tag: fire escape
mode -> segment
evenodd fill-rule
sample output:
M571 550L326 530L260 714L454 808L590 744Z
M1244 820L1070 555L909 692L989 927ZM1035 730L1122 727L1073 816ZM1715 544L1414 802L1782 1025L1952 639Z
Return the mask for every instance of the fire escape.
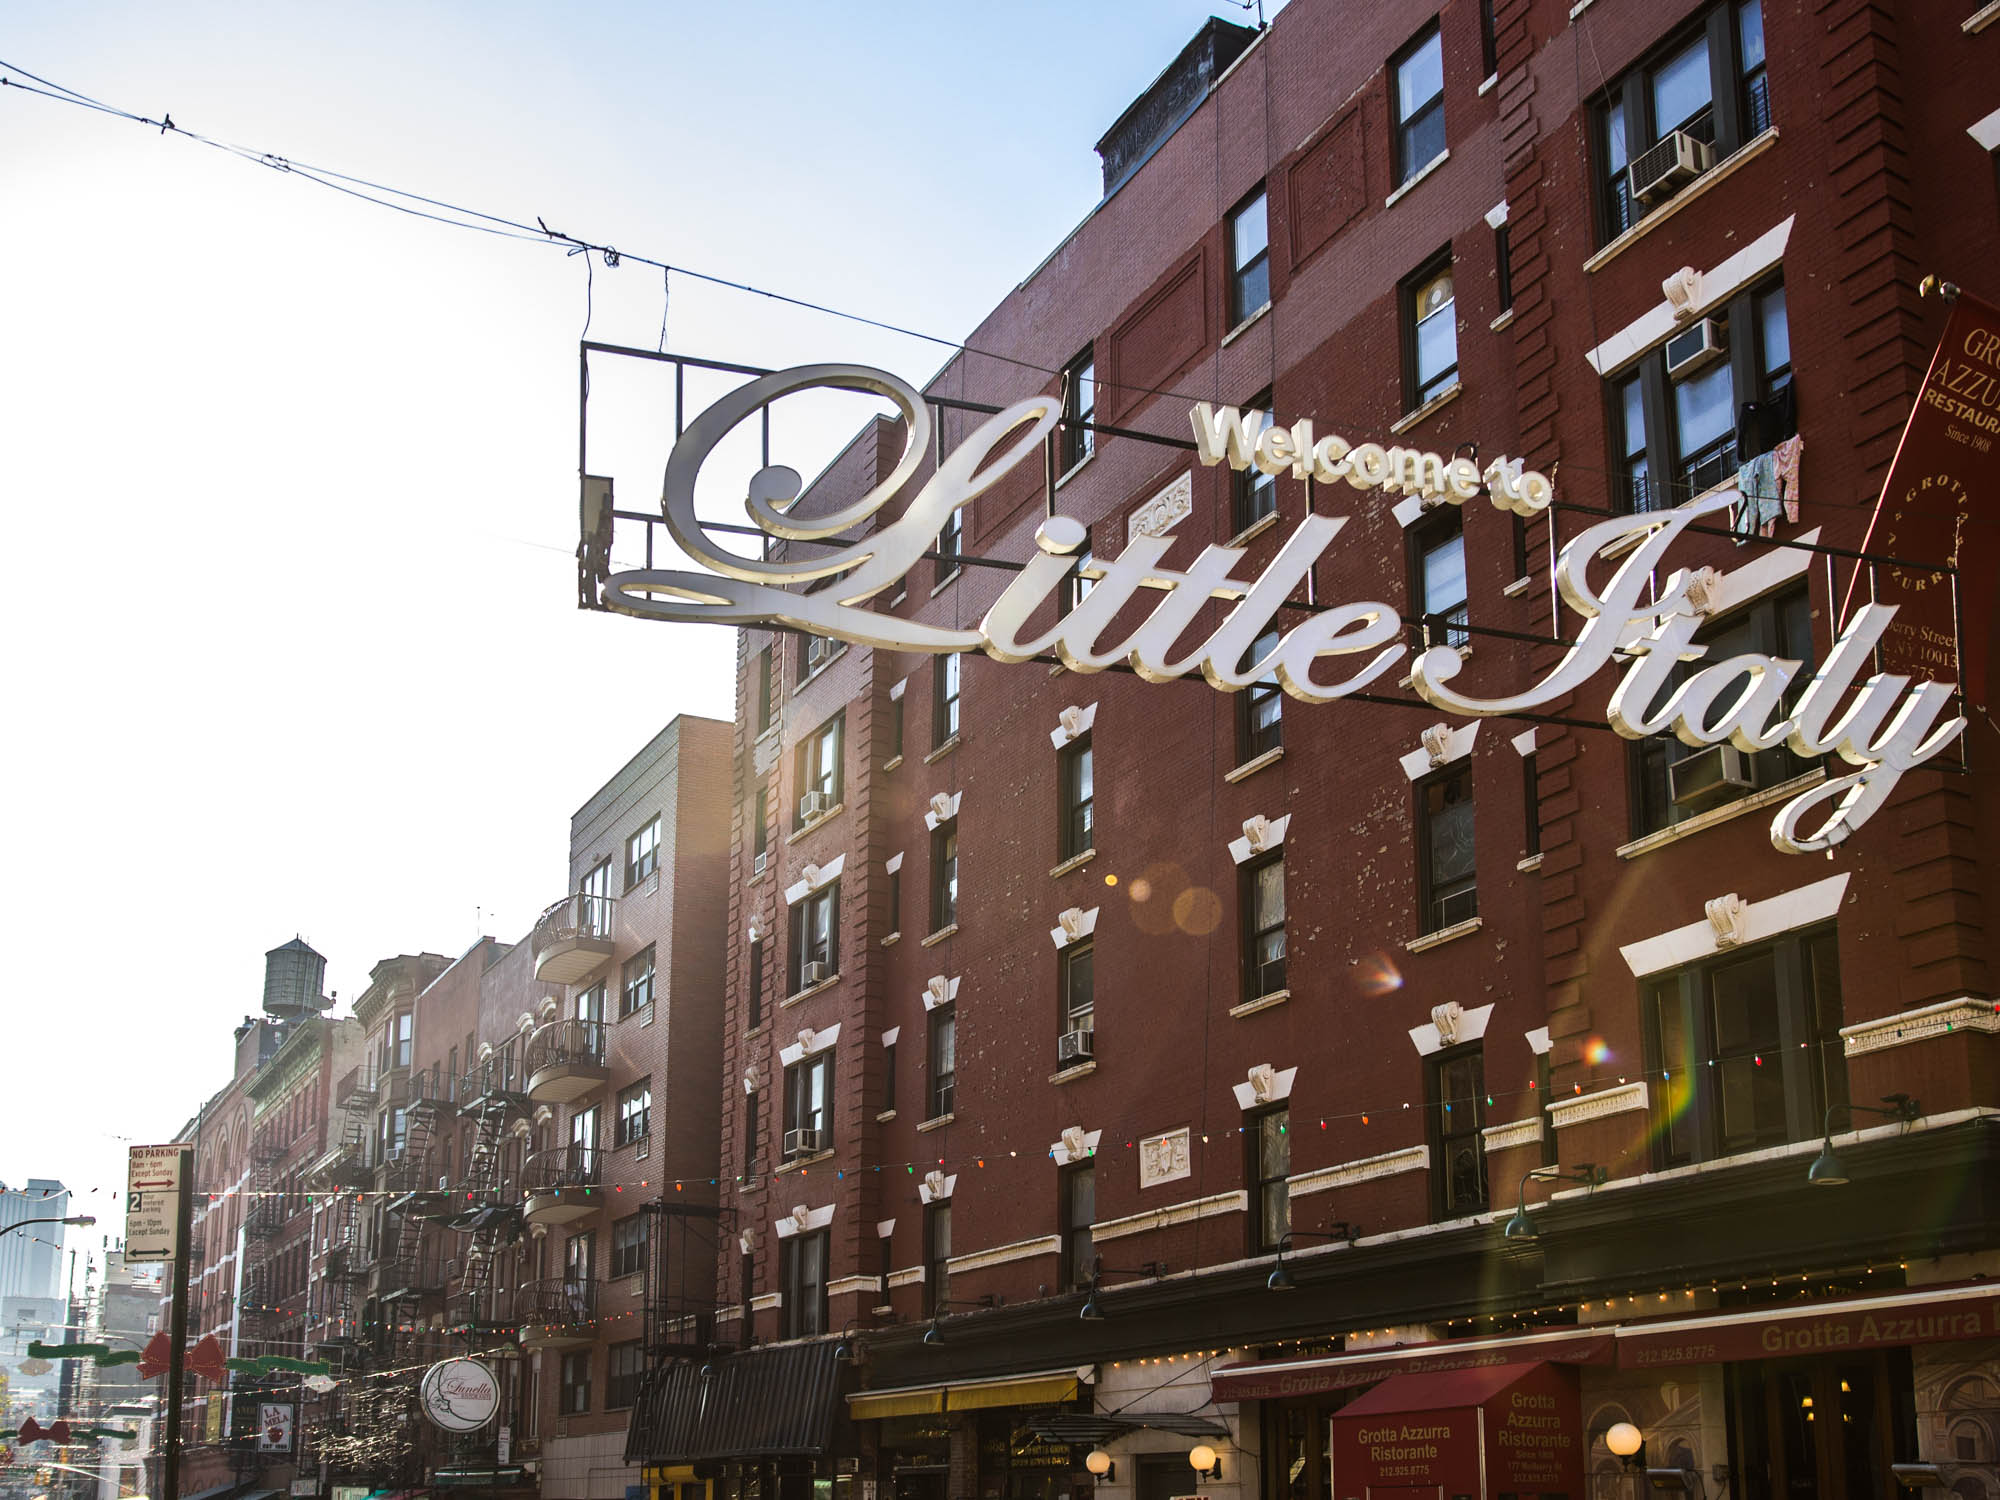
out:
M519 1204L511 1200L505 1169L504 1148L518 1125L527 1123L533 1107L525 1091L519 1038L510 1040L476 1064L459 1083L460 1114L474 1123L473 1143L464 1167L462 1194L455 1196L454 1207L459 1210L447 1223L466 1235L462 1267L450 1322L469 1338L512 1326L512 1311L495 1279L498 1251L519 1237L522 1225Z
M419 1073L410 1077L403 1147L386 1165L383 1186L389 1195L375 1272L379 1303L392 1330L392 1346L397 1354L440 1353L426 1338L426 1301L442 1296L446 1282L436 1237L425 1235L425 1224L450 1214L454 1206L449 1180L433 1173L437 1135L455 1115L456 1082Z
M326 1211L326 1235L319 1290L323 1300L318 1309L325 1325L320 1349L343 1363L355 1352L359 1330L358 1285L367 1272L363 1256L361 1203L358 1190L370 1184L369 1151L373 1111L380 1094L373 1073L365 1064L351 1073L340 1083L342 1115L339 1140L310 1170L311 1180L334 1195Z

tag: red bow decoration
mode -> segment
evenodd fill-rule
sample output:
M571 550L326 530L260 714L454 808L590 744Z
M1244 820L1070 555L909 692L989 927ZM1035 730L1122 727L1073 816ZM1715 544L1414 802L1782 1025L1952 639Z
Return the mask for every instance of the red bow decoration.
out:
M170 1364L171 1344L168 1334L163 1331L155 1334L142 1349L137 1373L141 1379L152 1379L165 1372Z
M65 1420L58 1419L47 1429L42 1428L31 1415L22 1422L17 1439L23 1445L46 1440L65 1446L70 1440L69 1426Z
M225 1359L221 1346L213 1333L204 1336L187 1355L184 1365L186 1371L219 1383L227 1379Z

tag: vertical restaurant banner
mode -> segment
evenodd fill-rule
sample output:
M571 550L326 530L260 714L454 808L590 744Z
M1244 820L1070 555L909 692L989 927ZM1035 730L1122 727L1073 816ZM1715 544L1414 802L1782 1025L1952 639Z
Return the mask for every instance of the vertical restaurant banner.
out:
M288 1453L293 1447L294 1407L289 1403L260 1403L257 1448L259 1452Z
M2000 488L2000 309L1961 292L1953 302L1933 360L1920 388L1873 514L1863 549L1923 562L1955 565L1960 571L1960 607L1964 617L1963 661L1956 670L1967 702L1986 706L1997 615L1991 605L1991 584L2000 560L1994 529L2000 518L1991 496ZM1899 610L1880 646L1885 670L1918 679L1952 677L1954 625L1950 578L1921 570L1884 566L1877 569L1877 599ZM1866 577L1858 571L1849 586L1843 620L1868 597Z

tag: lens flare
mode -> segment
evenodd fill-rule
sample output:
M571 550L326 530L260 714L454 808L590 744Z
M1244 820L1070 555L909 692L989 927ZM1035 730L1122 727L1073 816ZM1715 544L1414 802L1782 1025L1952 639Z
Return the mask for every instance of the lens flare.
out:
M1594 1067L1605 1063L1611 1059L1612 1053L1607 1043L1602 1038L1594 1037L1587 1041L1583 1049L1585 1061Z
M1361 957L1354 965L1356 987L1366 996L1377 997L1389 994L1401 988L1404 982L1402 974L1392 959L1385 953L1378 951Z
M1220 898L1212 891L1204 887L1191 887L1177 894L1172 905L1172 913L1175 926L1184 933L1195 936L1207 936L1219 926L1223 913Z

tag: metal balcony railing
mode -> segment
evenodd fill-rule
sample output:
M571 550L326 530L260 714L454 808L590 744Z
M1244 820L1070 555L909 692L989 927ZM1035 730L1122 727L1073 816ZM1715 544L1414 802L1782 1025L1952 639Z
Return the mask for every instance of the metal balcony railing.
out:
M606 1027L604 1022L575 1019L547 1023L530 1036L525 1053L525 1072L530 1076L546 1068L565 1065L602 1067L605 1061Z
M524 1073L515 1044L511 1042L461 1076L457 1088L459 1102L464 1106L495 1094L521 1093L524 1088Z
M518 1322L525 1325L574 1325L594 1321L597 1315L597 1283L589 1280L556 1277L522 1283L513 1297L513 1309Z
M563 1188L594 1186L599 1182L602 1152L595 1148L571 1145L531 1153L526 1159L523 1169L523 1185L528 1194L549 1193Z
M537 920L532 937L532 949L538 952L558 941L578 939L608 940L612 937L615 898L575 892L565 896L547 908Z

